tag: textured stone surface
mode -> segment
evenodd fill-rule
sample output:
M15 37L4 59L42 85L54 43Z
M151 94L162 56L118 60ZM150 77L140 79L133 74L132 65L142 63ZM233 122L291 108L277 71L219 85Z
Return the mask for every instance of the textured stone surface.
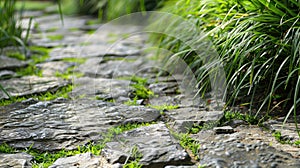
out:
M216 134L220 134L233 133L234 131L234 129L230 126L225 126L221 127L214 127L213 130L214 130Z
M0 79L7 79L12 77L16 75L16 73L12 71L7 70L3 70L1 71L0 72Z
M292 148L296 151L292 152L289 146L278 143L270 133L262 130L256 126L238 126L235 133L229 134L215 134L213 130L200 131L198 134L191 136L195 139L201 144L199 155L201 165L206 165L209 167L235 167L239 166L244 167L250 166L263 167L299 167L300 165L299 154L297 157L296 150L299 152L298 148ZM293 155L292 157L291 152Z
M65 158L60 158L53 163L49 168L110 168L113 166L107 163L107 160L99 156L95 156L90 153L83 153L85 154L80 154L73 156Z
M76 149L78 145L84 144L91 140L97 140L101 139L101 134L113 126L134 122L149 122L156 121L160 115L159 111L139 106L128 106L122 105L116 106L112 104L101 101L84 100L72 101L68 101L63 99L59 99L55 101L40 102L32 101L20 103L4 107L0 107L1 116L0 117L0 136L1 138L0 143L6 142L8 144L18 148L26 148L33 144L33 148L45 151L46 150L53 151L51 150L68 149Z
M171 135L169 131L164 124L161 123L143 127L129 131L123 133L115 137L114 141L107 143L106 148L102 151L102 155L103 155L108 159L110 163L125 163L126 159L131 157L133 149L136 148L138 153L142 156L139 163L143 164L146 168L150 167L153 168L159 167L163 167L167 165L172 165L191 164L189 155L185 151Z
M25 153L9 154L1 154L0 152L0 167L3 168L12 168L10 167L17 168L27 168L31 167L31 162L33 158L31 155Z
M140 59L129 62L125 60L127 59L121 60L104 61L106 62L101 61L101 59L97 58L93 58L88 60L84 64L80 65L78 69L86 75L91 77L95 77L114 78L128 76L136 75L141 68L141 66L144 62Z
M0 54L0 70L12 70L18 68L24 67L28 65L29 64L24 61L21 61L14 58L10 58L5 56L1 56Z
M55 91L60 88L69 84L69 81L54 77L47 77L27 76L23 76L25 77L18 78L14 78L0 81L0 83L6 90L11 96L26 96L35 94L44 93L48 91ZM0 94L0 100L5 98L9 97L1 91Z
M114 99L118 102L119 99L126 98L130 92L130 81L124 80L109 79L99 78L81 77L83 78L78 78L74 80L74 83L77 87L74 88L70 95L73 97L77 97L83 95L89 98L93 98L97 97L98 99L109 100Z
M83 58L92 57L100 57L109 55L110 56L120 56L137 55L141 52L140 51L134 48L126 46L116 46L101 44L103 45L96 45L76 46L71 46L60 48L58 47L54 49L50 52L50 56L49 60L60 60L66 58L74 58L85 57Z
M223 111L203 111L206 109L192 108L181 108L172 110L166 112L167 117L170 119L170 124L171 128L177 132L186 133L194 124L199 125L203 125L204 123L208 124L212 124L213 126L217 126L217 125L222 117L223 117L224 113Z
M58 73L66 73L68 69L69 68L70 68L76 65L75 63L66 62L60 61L55 61L53 62L49 62L37 64L36 67L38 67L38 68L43 70L42 73L42 74L44 77L55 76L57 72Z

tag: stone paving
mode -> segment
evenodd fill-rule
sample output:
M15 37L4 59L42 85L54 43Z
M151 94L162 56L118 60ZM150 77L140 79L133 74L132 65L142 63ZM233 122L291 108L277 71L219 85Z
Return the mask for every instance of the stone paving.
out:
M5 143L17 149L25 149L30 148L46 152L55 152L63 149L72 150L81 145L101 141L104 135L113 127L130 123L155 123L150 125L123 132L112 139L101 152L100 156L96 156L90 153L85 153L56 160L50 168L89 167L121 167L132 155L132 151L135 147L141 155L140 162L145 167L149 168L172 167L186 167L193 168L202 165L209 167L300 167L300 154L299 146L280 144L272 137L271 132L257 126L250 126L243 122L239 122L235 125L219 128L218 123L224 116L224 112L220 110L215 110L205 107L205 102L199 99L190 97L180 90L180 84L183 80L182 74L175 74L159 73L158 67L160 63L150 58L155 54L144 53L143 49L147 36L141 34L123 39L131 30L138 31L140 27L133 25L109 25L89 36L88 31L96 29L102 25L87 25L88 20L93 19L89 17L65 17L63 27L57 14L41 16L36 16L36 22L39 26L32 31L30 41L32 45L47 47L52 49L47 60L36 65L42 72L43 77L31 76L18 77L15 73L16 69L28 66L28 62L10 58L5 55L0 55L0 84L6 88L8 93L13 96L26 96L37 95L51 91L52 92L71 84L75 87L69 94L70 99L60 98L48 101L43 101L32 98L5 106L0 107L0 144ZM134 75L148 79L147 85L154 92L155 96L149 100L139 100L134 107L123 103L130 101L134 90L129 79ZM184 149L175 134L187 132L195 125L211 124L211 128L189 136L201 145L197 157L188 149ZM30 155L25 153L5 154L0 153L0 167L31 167L34 158ZM283 131L284 135L295 141L299 139L295 133L292 122L289 122ZM177 105L178 109L160 111L145 105L145 101L153 105ZM73 66L73 71L82 75L75 75L70 79L63 79L55 75L58 73L63 73ZM272 130L279 130L283 120L263 123ZM86 59L84 63L79 63L67 61L68 58L82 58ZM61 35L63 39L51 40L47 36ZM0 100L9 98L4 92L0 92Z

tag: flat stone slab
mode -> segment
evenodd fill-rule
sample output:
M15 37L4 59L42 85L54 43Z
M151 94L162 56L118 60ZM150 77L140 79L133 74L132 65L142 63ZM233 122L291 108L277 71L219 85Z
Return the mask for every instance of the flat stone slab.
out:
M31 155L25 153L7 154L1 154L0 152L0 167L3 168L11 168L9 167L18 168L26 168L31 167L31 162L33 158Z
M23 76L25 77L18 78L14 78L0 81L0 83L6 90L11 96L26 96L36 94L44 93L48 91L55 91L60 88L70 83L69 81L63 80L59 78L53 77L47 77L27 76ZM0 100L3 99L7 99L8 97L2 90L0 93Z
M114 60L103 62L98 58L91 58L93 59L88 59L84 64L80 65L78 69L86 75L90 77L94 77L100 78L98 77L107 78L113 78L129 76L137 75L137 74L144 62L144 61L140 59L129 62L125 60L127 59L121 60Z
M236 166L245 167L249 167L253 166L260 167L288 167L295 168L300 166L300 157L299 148L277 142L270 132L263 130L257 126L245 126L241 125L236 128L234 133L228 134L217 134L212 130L208 130L200 131L198 134L192 135L192 138L198 141L201 145L199 152L199 159L201 165L206 165L209 167L238 167Z
M100 156L94 156L93 154L89 153L82 153L84 154L80 154L73 156L64 158L60 158L55 161L49 168L74 168L72 167L81 168L110 168L113 166L109 164L108 164L107 160Z
M13 70L17 68L20 68L25 67L29 64L27 62L23 61L17 59L4 56L0 56L0 70Z
M187 153L171 135L167 127L164 124L160 123L148 126L142 127L129 131L128 131L116 136L112 142L107 142L106 147L102 151L102 155L106 157L111 164L119 163L123 164L127 159L134 155L132 151L136 150L135 154L139 154L141 156L140 163L146 168L152 168L163 167L167 165L187 165L191 164L191 159Z
M4 142L16 148L27 148L33 144L32 148L44 151L51 151L63 149L69 150L76 149L78 145L82 145L87 143L90 141L97 141L103 138L101 134L106 132L109 128L122 124L125 124L133 122L152 122L157 120L160 116L159 111L141 106L129 106L121 105L115 106L114 104L97 100L81 100L71 101L63 99L59 99L52 101L44 101L42 102L31 100L0 107L0 138L0 144Z
M229 134L234 132L234 129L230 126L224 126L222 127L214 127L213 130L214 130L216 134Z
M114 99L118 102L118 99L121 99L122 97L126 98L130 92L130 81L124 80L109 79L101 78L97 78L84 77L80 78L74 79L74 85L77 85L76 86L70 94L71 97L77 97L84 96L87 98L96 98L105 100L109 100Z
M223 117L224 113L223 111L203 111L206 109L195 108L192 107L188 108L182 108L171 110L166 112L167 117L170 119L170 124L171 128L178 132L182 133L186 133L189 129L193 127L194 124L199 125L203 125L204 123L211 124L213 125L211 126L217 126L222 117Z
M42 69L42 75L45 77L52 77L56 75L56 73L63 73L67 72L68 68L72 67L76 65L75 63L60 61L55 61L53 62L48 62L37 64L36 67L39 67L37 68Z
M83 58L93 57L114 56L122 56L139 55L141 51L137 49L132 47L126 46L107 45L103 44L101 45L97 44L99 45L93 45L73 46L64 47L60 48L58 47L54 49L50 52L50 56L49 60L53 61L54 60L60 60L66 58L80 58L85 57Z

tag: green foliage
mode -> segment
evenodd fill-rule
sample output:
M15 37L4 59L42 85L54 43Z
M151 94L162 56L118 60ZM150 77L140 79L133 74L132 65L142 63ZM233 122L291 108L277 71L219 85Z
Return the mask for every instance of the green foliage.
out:
M283 137L280 131L276 131L272 133L272 135L279 143L284 144L295 145L299 147L300 147L300 140L292 141L291 140L291 139Z
M179 138L180 142L180 145L184 148L190 150L193 154L195 158L195 160L199 159L198 154L199 154L200 146L199 142L198 142L189 136L189 134L177 134L179 135L175 135Z
M248 124L255 125L259 123L259 122L258 118L252 115L247 114L243 114L239 112L234 112L226 111L224 117L223 123L227 121L231 121L235 119L242 120L248 123Z
M15 5L15 8L18 10L43 10L52 5L52 6L55 5L51 2L47 1L31 1L25 0L27 1L21 0L23 1L17 1Z
M193 0L187 1L183 0L175 1L170 0L165 5L163 11L165 11L180 15L192 23L194 23L203 31L205 36L211 40L220 56L220 60L223 64L225 70L227 83L227 105L234 105L237 103L250 103L250 112L255 107L257 110L256 116L263 111L270 112L275 109L271 107L279 105L290 109L288 116L292 113L296 114L296 108L300 102L299 96L300 80L300 55L299 51L300 45L300 22L298 21L300 16L300 4L298 0L288 1L287 0L281 1L257 0L252 1L246 0L239 1L237 0L224 1L220 0L207 0L201 1ZM199 93L203 93L210 91L210 82L208 76L214 74L215 64L203 65L203 60L194 52L188 47L174 38L164 36L156 40L160 42L160 47L168 48L176 53L182 53L181 56L190 66L195 73L199 82ZM187 32L181 31L182 36L194 36Z
M48 35L47 38L53 41L56 41L61 40L65 37L62 35Z
M133 84L130 85L134 88L134 94L137 99L148 99L153 96L154 96L154 94L151 90L147 88L144 82L138 81L137 83Z
M76 78L84 76L83 75L83 73L78 72L74 71L76 68L76 66L72 66L74 67L67 68L67 69L66 71L62 73L61 72L57 72L56 71L55 76L58 77L65 79L72 79L72 77L78 77Z
M7 46L11 46L13 45L15 46L20 45L25 46L25 45L21 37L22 31L21 25L16 22L20 21L21 16L22 15L19 16L20 18L16 18L15 11L15 5L16 1L14 0L3 0L1 1L0 2L0 13L1 17L0 22L0 49L1 49Z
M15 150L14 148L10 146L5 143L1 144L0 145L0 153L15 153L16 152L16 148Z
M25 60L26 58L26 57L23 53L15 51L16 52L7 52L6 54L8 57L15 58L19 60Z
M7 99L0 100L0 106L3 106L8 105L13 103L18 102L25 100L29 98L35 98L39 100L45 101L46 100L53 100L60 97L66 98L70 98L69 97L68 93L72 91L73 89L73 85L68 85L66 86L61 88L56 91L53 92L49 91L45 93L43 93L36 95L31 95L23 97L11 97L10 99L6 100Z
M130 161L130 162L124 165L123 168L142 168L143 165L139 164L139 162L137 161Z
M168 110L178 109L180 107L177 105L170 105L165 104L161 105L150 105L150 107L154 108L161 111Z
M151 122L153 123L129 123L125 125L121 125L113 128L111 131L116 134L120 134L120 133L134 129L145 126L148 126L152 124L155 124L155 122Z
M70 5L69 6L70 9L68 13L90 14L98 16L99 20L105 21L112 20L121 16L135 12L150 10L152 10L160 6L164 0L121 0L123 1L117 0L77 0L76 7L71 8L73 4L63 5L66 6Z

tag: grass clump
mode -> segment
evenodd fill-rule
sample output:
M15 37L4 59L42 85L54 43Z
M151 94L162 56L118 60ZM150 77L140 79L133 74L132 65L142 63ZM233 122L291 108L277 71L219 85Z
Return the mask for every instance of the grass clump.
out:
M277 141L282 144L297 145L295 146L300 147L300 140L292 141L293 140L287 137L282 136L281 132L279 131L274 131L272 134L272 135L276 140Z
M180 145L185 149L190 151L193 156L195 160L198 160L199 158L198 153L199 155L200 146L199 142L198 142L189 136L189 134L178 134L174 136L177 137L180 141Z
M26 55L25 57L24 53L18 52L14 51L16 52L10 52L6 53L7 56L13 58L15 58L19 60L26 60Z
M232 106L244 103L249 103L250 111L256 109L255 117L261 114L267 115L275 111L274 107L280 107L286 111L286 118L292 114L297 115L298 108L300 103L299 93L300 83L300 71L299 67L300 57L299 49L300 39L300 22L298 21L300 16L300 5L299 1L280 1L258 0L251 1L247 0L238 1L236 0L225 1L217 0L206 0L202 1L192 0L188 1L180 0L175 3L170 0L166 4L163 10L169 12L180 15L195 25L203 32L203 36L212 41L220 57L218 60L224 68L226 77L227 105ZM163 36L156 41L160 41L160 47L167 48L180 55L190 66L195 73L199 82L199 94L209 92L211 89L209 75L213 76L217 65L215 62L204 64L203 59L196 54L193 50L175 38ZM172 27L173 31L178 31L183 37L191 35L191 40L195 37L189 32L179 31ZM197 38L193 41L197 42Z
M42 101L46 101L53 100L60 97L66 98L70 98L69 97L68 93L72 91L73 89L73 85L67 85L67 86L57 89L59 90L53 91L48 91L48 92L35 95L30 95L22 97L11 97L10 99L6 100L7 99L0 100L0 106L3 106L11 104L16 102L20 102L29 98L34 98Z

